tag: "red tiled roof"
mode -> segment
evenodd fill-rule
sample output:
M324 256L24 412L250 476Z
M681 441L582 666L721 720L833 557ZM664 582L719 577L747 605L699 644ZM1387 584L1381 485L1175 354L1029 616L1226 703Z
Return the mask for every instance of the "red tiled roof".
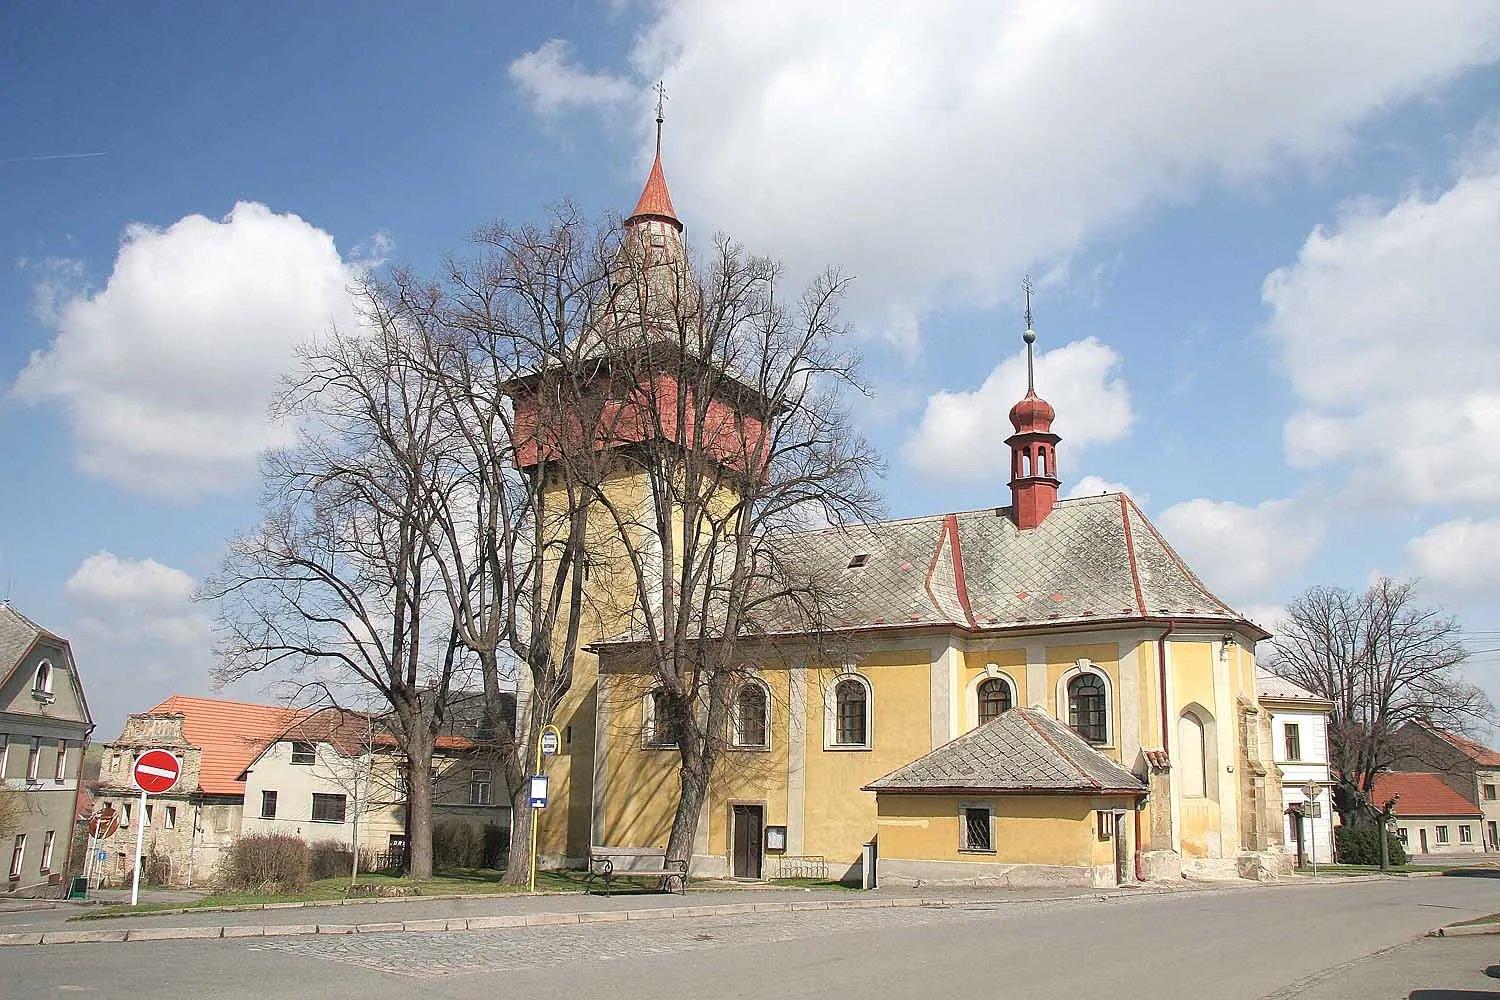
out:
M283 707L173 695L150 710L149 714L183 714L183 734L188 742L202 749L198 788L209 794L243 795L245 785L240 776L269 743L275 741L291 725L310 713Z
M1482 744L1434 726L1423 724L1427 729L1437 737L1449 743L1479 765L1489 767L1500 767L1500 754Z
M629 219L633 220L640 217L656 217L666 219L675 223L681 229L681 223L676 214L664 176L659 148L645 186L636 206Z
M1392 798L1400 795L1393 812L1399 817L1482 817L1481 811L1446 784L1438 774L1419 772L1406 773L1382 773L1376 777L1371 795L1372 802L1381 807Z

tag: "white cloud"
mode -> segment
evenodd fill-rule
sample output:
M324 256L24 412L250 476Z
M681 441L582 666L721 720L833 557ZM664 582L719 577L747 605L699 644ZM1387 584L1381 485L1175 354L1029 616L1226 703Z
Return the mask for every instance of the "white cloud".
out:
M1096 475L1089 474L1080 478L1065 494L1066 498L1072 498L1096 496L1102 493L1122 493L1131 497L1139 506L1149 502L1149 496L1138 493L1123 483L1110 481Z
M152 642L181 647L201 646L206 654L211 629L209 616L191 602L196 583L190 575L149 558L121 558L104 549L86 558L65 583L65 593L85 630L109 635L114 642Z
M287 442L287 429L271 424L265 410L280 378L293 368L295 348L337 325L353 327L356 312L348 289L361 264L342 261L329 234L290 214L276 214L264 205L242 201L222 221L191 214L165 229L136 224L127 229L107 285L97 292L77 295L56 309L56 335L48 351L34 353L14 388L23 400L60 402L71 415L80 467L89 474L152 496L186 500L208 492L242 487L262 449Z
M1462 597L1500 596L1500 577L1494 569L1500 562L1500 520L1477 521L1462 519L1437 525L1408 543L1405 551L1412 571L1424 584L1447 595Z
M1008 414L1026 391L1026 365L1024 350L1002 361L973 392L941 391L930 396L920 424L901 450L906 461L919 471L945 480L981 480L1009 474L1010 450L1002 443L1013 431ZM1128 386L1116 370L1120 358L1112 348L1090 337L1036 356L1036 381L1040 395L1053 405L1058 415L1052 429L1064 439L1057 449L1061 468L1075 467L1083 450L1092 444L1118 440L1126 434L1132 419Z
M795 274L810 274L832 262L858 276L850 311L868 327L887 328L886 316L920 315L934 302L967 298L986 305L1008 296L1021 269L1052 263L1154 204L1190 198L1208 183L1258 178L1285 166L1316 163L1345 149L1357 124L1412 97L1433 93L1464 70L1500 56L1500 7L1485 0L1430 3L1173 2L1137 4L1087 0L975 0L969 3L891 2L874 11L867 0L766 0L754 4L668 3L642 34L630 57L639 81L665 79L673 95L665 145L674 194L691 227L729 230L750 245L785 257Z
M1469 161L1489 169L1461 176L1451 188L1435 196L1414 193L1386 211L1364 203L1350 208L1335 227L1312 231L1295 263L1267 277L1263 296L1273 311L1269 328L1301 404L1283 428L1288 461L1305 469L1331 463L1351 465L1351 492L1362 498L1405 503L1493 503L1500 500L1500 341L1493 324L1500 302L1500 161L1473 156Z
M1267 500L1253 507L1227 501L1198 498L1170 506L1155 520L1166 538L1214 593L1236 605L1266 600L1299 571L1321 542L1324 530L1321 514L1308 500Z
M591 73L579 67L574 60L570 44L562 38L552 38L534 51L525 53L510 64L508 71L511 80L523 91L538 113L551 114L571 107L612 105L635 96L636 90L629 80L602 73Z

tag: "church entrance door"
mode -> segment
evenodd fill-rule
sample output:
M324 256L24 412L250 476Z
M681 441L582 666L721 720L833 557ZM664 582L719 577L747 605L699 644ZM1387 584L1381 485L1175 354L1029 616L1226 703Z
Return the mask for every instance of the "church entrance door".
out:
M762 878L762 842L764 818L764 807L759 805L734 805L732 828L732 875L737 878L758 879Z

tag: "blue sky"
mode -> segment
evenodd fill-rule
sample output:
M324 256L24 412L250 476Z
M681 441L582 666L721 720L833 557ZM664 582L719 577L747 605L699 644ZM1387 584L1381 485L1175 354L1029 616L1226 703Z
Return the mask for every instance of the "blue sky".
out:
M1265 622L1297 590L1319 581L1361 588L1374 572L1420 576L1425 597L1459 612L1478 649L1500 648L1500 573L1500 335L1500 15L1491 3L1130 5L1049 3L688 3L203 5L5 5L0 14L0 441L12 479L0 502L0 582L18 607L74 640L103 733L171 691L208 691L208 611L186 599L232 533L255 523L255 451L275 441L264 400L298 344L348 313L341 289L352 268L393 261L428 270L486 220L536 218L565 195L592 212L628 211L645 177L652 126L650 84L667 81L666 177L693 240L722 231L785 261L794 282L832 265L856 276L848 307L876 390L859 419L890 461L885 493L896 517L1006 503L1004 415L1021 390L1019 278L1037 282L1038 390L1058 407L1065 492L1127 487L1217 592ZM1470 671L1500 702L1500 657L1480 654Z

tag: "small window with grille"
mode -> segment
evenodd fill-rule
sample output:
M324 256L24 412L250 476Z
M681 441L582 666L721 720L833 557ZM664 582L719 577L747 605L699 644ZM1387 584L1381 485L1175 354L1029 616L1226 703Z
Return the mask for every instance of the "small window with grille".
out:
M965 804L960 810L961 828L961 838L960 850L968 852L994 853L992 813L990 806Z

